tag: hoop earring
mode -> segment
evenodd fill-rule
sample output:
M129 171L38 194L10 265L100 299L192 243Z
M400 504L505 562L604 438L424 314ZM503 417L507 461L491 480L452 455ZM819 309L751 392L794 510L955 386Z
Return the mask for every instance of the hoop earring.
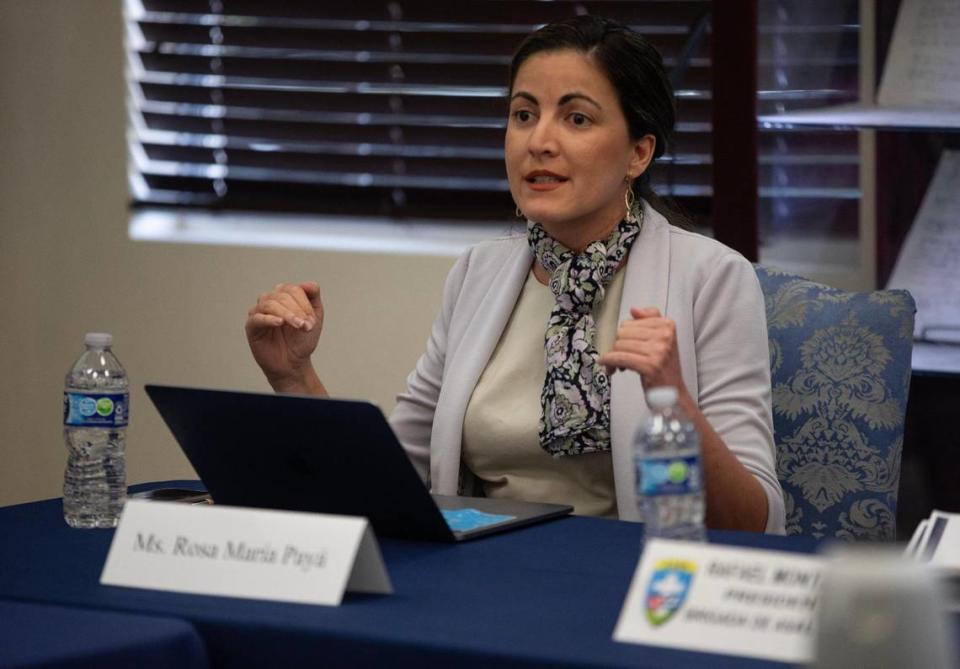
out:
M639 224L641 219L638 213L637 201L634 193L632 189L632 185L627 181L628 186L627 187L624 198L626 212L625 215L625 219L628 223Z
M515 209L515 214L517 218L525 218L523 213L520 209L518 205Z

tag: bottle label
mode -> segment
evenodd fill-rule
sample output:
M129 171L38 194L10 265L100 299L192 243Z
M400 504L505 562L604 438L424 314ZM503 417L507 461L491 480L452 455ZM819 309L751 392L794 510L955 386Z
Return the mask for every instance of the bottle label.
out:
M125 427L128 423L128 393L90 393L64 392L64 425L82 427Z
M640 482L639 488L642 495L647 496L694 494L702 492L702 475L699 455L680 457L645 458L640 461L637 474Z

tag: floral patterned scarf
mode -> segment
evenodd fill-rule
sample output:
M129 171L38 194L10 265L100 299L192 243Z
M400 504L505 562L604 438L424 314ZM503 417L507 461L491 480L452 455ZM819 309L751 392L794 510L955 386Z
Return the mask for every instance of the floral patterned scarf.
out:
M605 369L598 363L599 355L595 345L596 331L592 308L603 300L606 287L628 253L641 228L642 220L636 221L622 220L607 239L590 243L582 253L576 254L549 236L540 224L528 221L528 241L538 261L551 275L549 286L556 299L545 333L546 376L541 396L542 415L539 424L540 446L555 457L610 450L610 385Z

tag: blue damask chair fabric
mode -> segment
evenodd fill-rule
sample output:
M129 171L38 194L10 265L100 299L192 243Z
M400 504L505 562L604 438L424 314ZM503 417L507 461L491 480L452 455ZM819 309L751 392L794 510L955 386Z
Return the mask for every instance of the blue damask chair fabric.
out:
M908 291L893 290L858 293L842 291L797 276L758 266L756 270L765 296L771 360L774 427L778 475L784 491L787 533L852 540L893 540L905 416L909 388L915 303Z

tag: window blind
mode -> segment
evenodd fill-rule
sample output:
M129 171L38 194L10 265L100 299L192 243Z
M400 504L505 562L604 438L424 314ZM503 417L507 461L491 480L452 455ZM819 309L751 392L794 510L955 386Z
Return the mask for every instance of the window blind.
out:
M528 1L524 0L447 3L357 0L347 3L288 0L282 3L248 0L127 0L125 4L131 193L134 206L286 211L414 219L505 221L514 212L504 171L502 148L507 112L505 97L510 54L523 37L544 23L579 13L594 13L622 20L647 37L659 49L676 77L679 118L675 140L652 177L657 191L684 200L695 210L703 210L710 194L710 64L702 27L711 3L702 0L618 2Z
M859 96L859 0L758 0L758 112L764 114L823 107L858 101ZM815 129L773 130L760 127L759 139L760 233L764 237L808 238L812 235L834 238L854 238L858 235L859 167L858 133L846 129Z
M352 216L501 222L512 217L513 207L504 173L502 149L507 110L505 96L510 54L524 36L546 22L585 12L617 18L646 36L662 53L677 90L678 122L672 144L652 174L656 191L673 197L700 222L708 218L711 192L709 0L568 1L498 0L449 3L370 0L337 3L308 0L125 0L131 194L133 206L310 212ZM758 0L760 31L758 47L758 108L762 113L857 99L857 0ZM856 226L857 142L855 133L761 131L759 160L760 220L765 229L820 224Z

